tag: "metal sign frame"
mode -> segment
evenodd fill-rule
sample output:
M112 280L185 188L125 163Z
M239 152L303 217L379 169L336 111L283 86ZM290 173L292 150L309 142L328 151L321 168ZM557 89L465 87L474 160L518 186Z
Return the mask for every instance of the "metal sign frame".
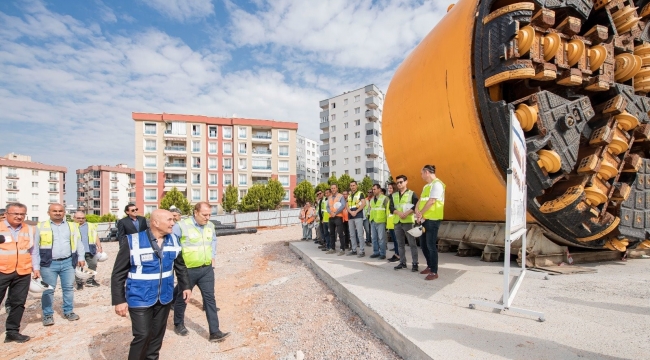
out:
M540 322L545 321L544 313L540 312L511 306L523 280L526 274L526 238L527 234L526 221L526 194L527 190L525 173L526 167L526 145L523 131L513 112L510 110L510 132L509 147L510 151L509 168L507 172L506 217L505 230L503 281L503 296L499 304L480 300L472 300L469 306L472 310L477 305L494 308L504 311L508 310L528 315L536 316ZM521 237L521 269L511 285L510 280L511 268L510 264L511 244Z

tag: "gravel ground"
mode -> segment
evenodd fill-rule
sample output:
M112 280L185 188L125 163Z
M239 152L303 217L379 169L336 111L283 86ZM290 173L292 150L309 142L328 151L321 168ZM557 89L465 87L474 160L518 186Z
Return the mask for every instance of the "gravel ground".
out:
M219 238L216 274L216 293L221 331L233 332L223 343L209 343L207 325L198 288L194 290L191 302L187 309L185 323L191 334L186 337L177 336L173 331L172 312L168 321L167 331L161 352L161 359L178 359L182 357L194 359L293 359L297 358L316 359L399 359L397 355L373 334L371 330L318 279L289 248L287 242L301 237L300 226L263 230L257 233ZM75 311L82 318L76 322L69 322L62 318L60 289L55 294L55 326L44 328L41 324L40 300L29 296L22 324L22 333L33 337L27 344L4 344L0 359L121 359L126 357L131 336L130 320L118 317L110 304L110 275L114 256L117 252L117 243L107 243L104 247L110 256L109 261L99 264L98 280L103 286L75 292ZM6 315L3 307L0 311L0 323L4 326Z

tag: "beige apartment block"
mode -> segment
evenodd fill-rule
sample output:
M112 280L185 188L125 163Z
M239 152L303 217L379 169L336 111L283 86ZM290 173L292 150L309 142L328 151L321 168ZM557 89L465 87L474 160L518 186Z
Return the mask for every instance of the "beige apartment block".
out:
M130 168L124 164L119 164L115 166L98 165L77 170L77 208L88 214L104 215L109 213L119 217L124 217L124 207L130 203L135 203L136 199L135 194L135 168Z

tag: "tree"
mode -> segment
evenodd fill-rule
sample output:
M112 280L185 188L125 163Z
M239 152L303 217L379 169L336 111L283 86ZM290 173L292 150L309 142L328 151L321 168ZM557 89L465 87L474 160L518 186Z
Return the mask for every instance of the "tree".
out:
M355 181L347 174L343 174L338 180L338 186L339 192L347 191L351 190L349 186L352 181Z
M101 218L99 215L93 214L87 214L86 217L86 221L89 223L99 223Z
M231 185L228 185L226 189L222 198L222 206L225 212L229 213L236 209L238 204L238 188Z
M329 177L328 181L328 185L330 185L330 186L334 184L338 185L338 181L335 175L333 175Z
M303 180L295 188L293 193L296 200L298 206L301 207L307 202L311 202L313 205L315 198L315 194L314 189L311 183L307 180Z
M265 209L276 210L280 205L285 196L286 192L282 185L279 181L275 179L271 179L266 186L265 190L264 205Z
M364 195L368 193L368 191L370 191L373 185L373 183L369 176L365 176L362 181L359 185L359 190L363 192Z
M330 189L330 185L326 183L320 183L316 186L315 191L320 191L324 193L326 189L327 190Z
M99 223L100 222L115 222L117 219L117 217L111 213L107 214L101 215Z
M249 188L246 194L242 199L238 206L238 210L242 212L246 212L266 210L264 207L266 204L265 200L266 194L266 186L263 184L255 184Z
M386 182L386 186L387 185L390 183L394 182L394 180L392 176L390 174Z
M160 203L160 208L167 210L173 205L180 210L182 214L187 215L192 215L192 206L184 195L175 187L173 187L172 190L168 191L162 199Z

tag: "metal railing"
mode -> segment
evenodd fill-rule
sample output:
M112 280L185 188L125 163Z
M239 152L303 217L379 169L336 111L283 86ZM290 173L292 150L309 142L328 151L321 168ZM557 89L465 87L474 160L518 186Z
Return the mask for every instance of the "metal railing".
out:
M186 147L182 146L167 146L163 149L165 150L170 151L186 151Z
M167 163L166 162L165 167L176 167L180 168L183 167L187 167L187 163Z
M300 223L299 216L301 209L289 209L285 210L280 210L266 211L216 215L211 216L210 220L217 220L224 224L234 224L236 228L255 227L286 226L294 225Z
M255 134L257 135L253 135L252 138L255 139L272 140L272 136L271 135L261 134Z
M257 166L253 165L252 168L254 170L272 170L272 167L270 166Z
M178 184L185 184L187 183L187 179L165 179L165 183Z

